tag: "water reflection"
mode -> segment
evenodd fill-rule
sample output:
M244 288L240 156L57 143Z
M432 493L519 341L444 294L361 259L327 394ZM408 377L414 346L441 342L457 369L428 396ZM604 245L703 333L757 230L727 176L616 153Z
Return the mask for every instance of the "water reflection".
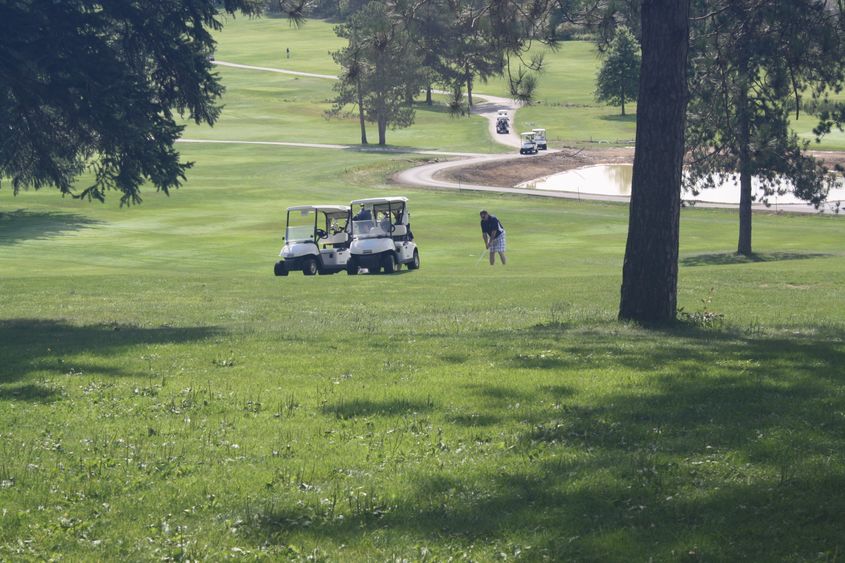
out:
M633 166L624 164L590 166L560 173L535 181L523 183L518 187L527 187L542 190L562 191L590 195L621 196L630 197ZM716 188L704 190L696 197L690 192L682 193L682 199L689 201L738 205L740 196L739 191L739 180L728 177ZM775 205L806 204L790 193L782 195L769 195L769 203ZM840 180L839 187L830 191L827 202L845 201L845 184ZM759 188L759 182L755 179L752 185L759 201L764 193Z

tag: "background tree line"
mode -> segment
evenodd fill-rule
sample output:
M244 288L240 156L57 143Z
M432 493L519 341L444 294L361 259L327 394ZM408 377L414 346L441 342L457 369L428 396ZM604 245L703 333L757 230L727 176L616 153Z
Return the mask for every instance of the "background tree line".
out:
M511 1L492 3L485 0L400 0L393 2L371 0L356 9L335 29L337 34L348 41L347 46L332 55L342 70L335 89L337 93L330 116L342 115L351 107L359 116L362 143L367 144L366 123L377 124L379 144L386 144L386 129L411 126L414 119L414 100L424 90L426 103L432 105L435 86L449 94L449 110L454 115L467 115L474 104L473 95L475 85L494 76L507 75L513 98L529 101L537 85L536 72L542 69L542 57L527 58L527 53L534 41L552 43L556 40L550 25L549 4Z

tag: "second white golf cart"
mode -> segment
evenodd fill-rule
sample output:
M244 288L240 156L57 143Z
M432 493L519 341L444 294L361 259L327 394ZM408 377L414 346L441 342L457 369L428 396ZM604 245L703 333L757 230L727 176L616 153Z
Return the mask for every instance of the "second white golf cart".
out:
M532 130L532 132L527 132L521 133L521 137L520 154L535 154L538 152L537 145L535 141L535 134Z
M534 140L538 150L547 150L547 143L546 130L541 128L533 129L534 136Z
M348 206L332 205L309 205L288 208L284 244L280 254L283 259L275 264L274 270L275 276L287 276L289 272L301 270L306 276L338 273L345 269L350 255L349 249L351 228L350 223L351 210Z
M381 269L387 274L397 272L404 263L410 271L420 268L420 256L410 226L410 217L407 207L407 198L399 196L355 200L350 204L356 213L352 218L352 242L350 246L350 256L346 267L348 275L356 275L364 268L370 273L378 273Z

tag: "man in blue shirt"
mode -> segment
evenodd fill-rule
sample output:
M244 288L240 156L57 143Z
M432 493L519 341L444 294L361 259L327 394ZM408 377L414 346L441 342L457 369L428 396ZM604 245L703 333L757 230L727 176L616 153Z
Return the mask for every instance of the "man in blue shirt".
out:
M489 214L487 210L481 210L480 214L481 222L481 228L485 245L489 252L489 260L491 266L495 264L495 254L498 253L502 264L506 265L506 245L505 230L503 226L496 216Z

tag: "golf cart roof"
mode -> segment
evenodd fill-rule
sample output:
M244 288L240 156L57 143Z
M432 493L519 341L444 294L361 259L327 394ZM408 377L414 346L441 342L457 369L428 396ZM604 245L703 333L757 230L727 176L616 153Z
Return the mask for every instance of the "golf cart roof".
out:
M306 205L302 206L289 207L287 211L320 211L326 213L345 213L349 212L350 208L349 206L339 205Z
M350 205L372 205L379 204L407 202L409 200L405 197L401 196L391 196L387 197L362 199L352 201Z
M546 129L542 128L536 128L532 130L534 131L532 132L537 133L541 133L539 132L545 133L546 131Z

